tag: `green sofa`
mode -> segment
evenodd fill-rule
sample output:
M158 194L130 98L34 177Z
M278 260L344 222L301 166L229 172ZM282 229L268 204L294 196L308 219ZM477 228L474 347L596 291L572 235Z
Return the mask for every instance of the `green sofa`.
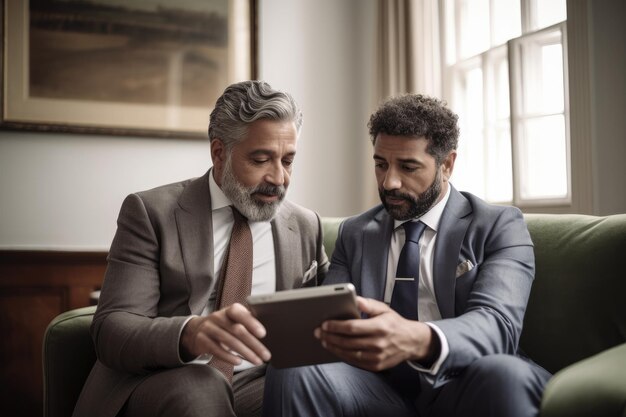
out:
M536 277L531 294L520 345L530 357L555 374L548 384L542 403L541 417L619 417L626 417L626 268L626 214L601 217L577 215L554 215L533 214L525 216L535 246L536 264ZM95 308L88 307L63 313L51 322L45 334L43 354L44 374L44 417L70 416L79 393L95 359L95 355L89 333L89 327ZM329 254L333 251L340 218L323 218L326 250Z

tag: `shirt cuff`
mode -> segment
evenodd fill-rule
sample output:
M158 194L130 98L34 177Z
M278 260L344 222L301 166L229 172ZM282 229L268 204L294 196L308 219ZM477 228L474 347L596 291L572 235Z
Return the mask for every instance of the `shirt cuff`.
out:
M426 324L433 329L439 338L441 346L441 351L439 356L430 368L425 368L415 361L407 361L410 366L416 370L422 372L427 373L434 376L438 373L441 366L449 354L449 346L446 338L444 334L439 327L432 323L426 321Z
M202 354L190 361L186 362L182 360L180 353L180 341L182 334L184 328L190 320L199 316L195 315L191 315L184 321L180 329L178 337L179 342L178 345L178 356L181 363L185 365L194 364L205 364L209 363L213 355L209 354Z

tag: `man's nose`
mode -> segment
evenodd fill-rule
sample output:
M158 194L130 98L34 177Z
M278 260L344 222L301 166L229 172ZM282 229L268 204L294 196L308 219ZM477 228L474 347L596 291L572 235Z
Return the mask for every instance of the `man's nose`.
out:
M389 169L386 173L382 184L384 189L387 190L393 190L401 188L402 183L399 177L394 169Z
M284 168L281 163L272 164L272 165L269 171L266 175L265 180L269 183L273 185L280 186L284 185L288 174Z

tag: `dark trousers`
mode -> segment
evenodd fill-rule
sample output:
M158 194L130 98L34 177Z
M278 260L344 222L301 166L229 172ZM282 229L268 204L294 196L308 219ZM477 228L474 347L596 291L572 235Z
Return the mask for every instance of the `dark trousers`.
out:
M337 363L306 367L290 368L280 370L268 367L262 414L267 417L345 416L364 417L387 416L402 417L406 416L435 417L471 416L492 417L537 417L544 387L550 377L549 373L534 363L509 355L490 355L477 360L455 379L435 389L422 377L421 382L412 389L400 390L392 384L386 374L370 372L342 363Z

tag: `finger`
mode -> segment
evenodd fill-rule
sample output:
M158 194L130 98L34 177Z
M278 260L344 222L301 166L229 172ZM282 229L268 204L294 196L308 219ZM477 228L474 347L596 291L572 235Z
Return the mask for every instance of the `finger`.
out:
M387 351L383 350L356 349L345 348L326 343L323 343L323 347L345 362L358 367L372 371L379 371L390 368L400 363L403 359L399 356Z
M369 298L358 296L357 299L357 303L359 310L369 315L370 317L375 316L382 314L391 310L389 306L383 302Z
M265 337L266 331L264 327L257 319L253 317L249 310L241 304L236 303L226 309L226 317L231 321L230 332L248 347L253 350L256 355L260 357L265 361L269 361L271 357L269 350L265 346L259 339Z
M208 315L200 327L199 331L217 344L225 345L228 349L232 350L248 361L256 364L260 364L264 361L269 361L271 355L268 349L253 335L242 324L232 321L227 315L225 309Z
M365 350L358 350L343 349L330 345L324 347L330 352L343 361L347 363L360 368L374 371L377 370L378 362L372 354Z
M270 356L269 352L261 342L252 335L240 324L235 324L224 333L220 335L220 342L228 349L235 352L245 359L259 366L265 360L269 360Z
M228 349L224 346L205 336L206 335L201 335L202 341L203 346L205 346L207 351L214 357L222 360L235 366L241 364L242 358L238 355Z
M389 314L396 314L393 310L389 310L381 315L366 319L344 320L329 320L323 323L321 327L322 331L330 333L334 333L346 336L359 337L363 337L382 336L388 333L389 327ZM398 320L402 319L400 316L391 318L391 320Z
M245 359L257 365L269 360L271 357L269 350L253 335L249 333L247 329L240 323L231 323L224 327L216 326L217 330L207 330L206 335L213 340L238 354Z
M235 303L227 308L225 311L228 318L234 322L243 324L249 332L259 339L266 337L266 329L252 314L246 307L239 303Z
M343 350L364 350L376 352L379 352L385 349L386 340L384 338L376 337L347 337L336 334L322 332L320 339L324 344Z

